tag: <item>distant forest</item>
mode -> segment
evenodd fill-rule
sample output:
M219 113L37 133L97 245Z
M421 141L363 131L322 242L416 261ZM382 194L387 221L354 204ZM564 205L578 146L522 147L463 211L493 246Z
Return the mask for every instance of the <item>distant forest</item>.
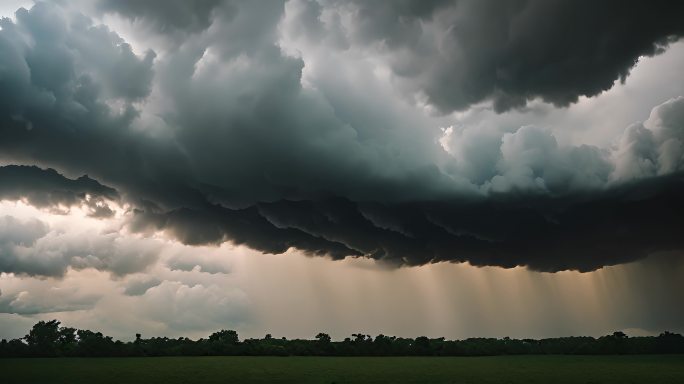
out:
M312 340L277 338L268 335L260 339L239 339L237 332L230 330L222 330L200 339L156 337L145 339L138 333L134 341L124 342L105 336L101 333L61 326L59 320L37 322L25 337L8 341L3 339L0 344L0 357L116 357L139 356L202 356L213 355L296 356L470 356L538 354L659 354L684 353L684 336L666 331L658 336L638 337L629 337L621 331L597 338L589 337L567 337L540 339L472 338L461 340L447 340L439 338L418 337L414 339L380 335L373 337L363 334L354 334L342 341L333 341L328 334L320 333Z

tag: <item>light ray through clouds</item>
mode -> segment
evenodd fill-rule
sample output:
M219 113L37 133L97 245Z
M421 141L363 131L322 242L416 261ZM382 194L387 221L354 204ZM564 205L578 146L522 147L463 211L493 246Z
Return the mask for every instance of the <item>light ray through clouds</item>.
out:
M24 329L9 325L56 317L71 325L86 328L105 328L114 336L130 340L136 331L151 336L182 336L203 337L215 329L229 324L246 337L261 337L264 329L275 335L291 337L311 337L312 330L326 330L339 339L356 332L459 338L474 336L546 337L577 334L602 335L614 329L626 329L632 334L652 334L664 329L679 330L684 314L678 303L682 301L684 264L679 257L665 255L630 264L604 268L591 273L561 272L553 274L532 272L523 268L503 269L493 267L479 268L464 264L436 264L414 268L388 269L364 259L349 259L340 262L306 257L295 251L282 255L260 255L243 247L187 247L158 236L160 252L155 263L135 272L120 276L105 270L69 268L64 276L43 278L4 273L0 278L0 320L6 333L2 337L19 337ZM20 220L38 219L61 231L75 232L79 235L117 225L117 219L94 219L81 212L66 216L43 212L23 203L2 202L2 212ZM174 263L179 259L196 266L184 270L175 268ZM220 273L204 272L217 263L224 265ZM120 248L135 240L123 238Z

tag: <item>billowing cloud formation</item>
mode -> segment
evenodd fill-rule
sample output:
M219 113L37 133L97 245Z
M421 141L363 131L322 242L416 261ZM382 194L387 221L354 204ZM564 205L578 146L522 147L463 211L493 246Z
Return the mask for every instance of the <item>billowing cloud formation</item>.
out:
M77 287L68 287L57 289L48 285L38 283L30 290L24 290L17 292L6 293L0 292L0 313L13 313L21 315L33 315L43 313L50 313L83 310L91 308L97 302L100 297L96 294L89 294L82 289Z
M638 123L629 127L620 142L617 155L617 177L624 178L636 178L646 176L662 175L681 170L684 165L684 97L679 97L654 108L650 118L643 124Z
M154 26L151 33L165 33L170 28L189 32L158 57L152 50L138 55L115 32L48 2L18 12L16 22L4 19L0 35L0 157L5 163L20 162L55 168L69 176L86 174L113 189L133 208L128 229L143 233L163 231L186 244L216 244L229 241L269 253L282 253L293 247L312 255L367 256L401 266L440 261L467 261L475 265L526 266L539 270L590 269L640 258L656 252L683 249L679 234L682 216L682 98L659 105L646 122L628 127L616 147L562 144L546 129L527 125L504 133L424 126L427 118L393 99L390 88L370 89L383 76L391 76L400 88L426 94L428 105L450 112L491 98L499 111L537 97L561 106L611 87L615 79L626 76L639 55L656 54L681 32L675 5L610 8L604 3L588 14L586 30L574 31L584 3L537 1L501 4L489 2L399 2L381 6L358 2L237 2L229 4L202 3L194 16L177 18L188 5L173 2L165 12L152 12L153 3L103 2L100 7ZM111 249L116 236L102 235L91 243L63 238L70 245L53 266L10 240L4 269L18 273L61 274L66 267L93 267L123 274L141 270L151 258L142 257L135 266L102 256L96 249ZM378 74L346 67L322 80L304 75L322 68L291 52L300 42L315 46L316 41L337 51L376 54ZM35 240L33 248L56 247L47 234ZM637 32L634 10L648 21ZM377 25L368 22L374 13L386 16ZM16 180L19 190L33 188L27 181ZM578 33L575 40L563 37L569 30ZM186 262L169 267L188 270ZM296 30L293 20L303 21Z
M0 227L2 235L0 235L0 242L5 246L9 245L30 246L34 244L36 240L46 235L48 231L48 226L44 223L36 219L30 220L26 222L22 222L11 216L5 216L0 219Z
M182 329L187 328L197 328L201 325L205 329L216 329L222 327L226 324L238 324L248 318L246 308L248 300L244 293L236 289L226 291L225 289L216 285L205 286L200 284L190 286L177 282L165 281L155 287L150 288L142 298L145 305L140 309L141 315L167 325L172 328Z
M667 101L653 109L649 118L644 122L635 123L626 128L615 145L609 148L601 148L589 145L563 146L549 131L533 126L524 126L512 132L501 132L480 127L476 129L468 127L457 129L453 127L446 128L440 143L454 158L448 170L455 175L462 175L485 191L499 193L518 191L559 195L614 186L626 181L675 173L682 170L684 165L684 96Z
M162 281L157 278L153 277L145 276L140 277L135 277L130 279L126 285L124 290L124 294L130 296L139 296L143 295L151 288L158 286Z
M160 244L151 239L122 238L118 233L99 233L93 230L88 230L81 232L52 230L48 224L36 219L25 221L9 216L0 217L0 271L19 274L46 276L63 276L69 267L76 269L92 268L111 272L115 275L123 275L144 270L156 261L161 248Z
M444 112L465 109L475 103L491 99L498 111L524 106L530 100L536 98L561 106L576 102L580 96L593 96L611 88L617 79L624 80L640 56L655 55L684 34L684 25L681 21L682 5L666 1L638 2L603 1L599 4L590 1L560 0L521 0L501 2L494 0L423 1L415 0L383 2L323 0L319 1L296 0L291 20L295 32L308 27L307 35L322 44L340 40L342 48L364 45L387 58L390 68L408 92L426 97L429 104Z
M165 33L173 32L177 30L193 32L208 28L211 22L211 15L214 8L221 4L221 0L197 0L190 2L182 0L149 0L143 1L129 0L117 1L101 0L98 4L101 9L105 11L115 12L127 17L135 19L143 19L151 21L160 32Z

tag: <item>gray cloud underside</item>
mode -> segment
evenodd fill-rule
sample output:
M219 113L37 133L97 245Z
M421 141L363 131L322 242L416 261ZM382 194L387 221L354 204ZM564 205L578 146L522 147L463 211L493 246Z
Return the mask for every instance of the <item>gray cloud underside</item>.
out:
M141 296L145 294L149 289L158 286L163 282L161 280L155 277L144 276L142 277L132 278L126 285L124 290L124 294L130 296Z
M137 220L155 224L158 229L168 229L183 242L193 244L231 240L268 253L281 253L292 247L315 253L326 253L334 258L362 255L400 265L415 265L443 261L468 262L477 266L491 265L509 267L524 265L536 270L551 271L570 269L589 271L603 266L636 260L658 252L682 249L681 225L684 209L681 195L684 191L684 178L679 174L627 185L600 193L562 197L501 196L484 200L458 200L452 201L396 204L362 203L341 199L313 201L282 201L260 204L256 207L238 211L210 205L203 210L179 210L161 215L140 213Z
M285 6L268 2L237 2L231 7L214 7L195 22L149 20L155 25L190 26L186 39L158 59L152 51L137 55L118 35L82 16L74 17L53 4L43 3L18 13L16 22L3 19L0 39L0 160L50 166L69 176L85 173L111 187L136 210L129 227L136 231L164 230L186 244L216 244L229 240L267 253L281 253L293 247L313 255L368 256L399 265L416 265L438 261L467 261L475 265L526 266L539 270L592 269L636 259L662 251L681 250L682 188L682 99L673 99L655 109L649 121L627 128L617 148L561 147L551 135L527 126L505 136L446 142L448 151L461 145L485 156L460 159L436 145L438 136L415 129L412 120L381 113L378 102L361 93L340 97L300 85L304 61L284 54L276 42ZM554 36L577 24L575 2L522 2L513 7L471 2L419 6L400 1L400 20L424 20L437 26L452 17L465 17L461 28L479 28L476 20L501 20L520 40L477 34L469 48L491 47L463 65L451 58L424 56L441 67L433 74L399 73L412 88L425 90L435 106L450 111L487 98L525 99L539 97L561 105L608 88L617 77L625 76L639 55L655 53L682 24L672 18L678 3L644 8L640 14L648 21L662 15L662 25L645 22L638 37L631 34L636 21L624 10L590 12L586 31L579 31L578 40L549 47ZM534 20L550 7L569 16L531 43L537 31L515 30L510 17ZM384 40L389 56L400 50L413 54L405 36L388 41L380 24L377 31L365 31L360 25L348 42ZM456 92L464 92L453 84L471 78L485 79L485 85L471 84L472 96L431 94L430 84L444 84ZM17 196L29 196L37 184L15 177ZM492 80L489 72L512 57L526 58L495 71L500 78ZM484 68L482 73L450 73L447 68ZM366 3L348 3L341 12L361 12ZM543 19L521 23L541 28L548 23ZM318 4L336 11L341 5L334 1ZM592 76L567 83L581 72ZM163 94L165 108L153 104ZM533 47L553 55L534 55ZM501 48L499 40L518 42ZM599 17L605 17L605 30L600 29ZM139 103L149 101L152 112ZM39 171L50 178L54 171Z
M110 217L114 213L108 205L108 201L116 201L120 198L116 190L105 186L86 176L74 180L66 178L52 169L44 170L34 166L11 166L0 167L0 200L20 200L24 199L31 205L41 208L68 208L77 205L85 205L89 210L90 215L96 217Z
M494 265L508 267L526 265L535 270L552 271L568 269L587 271L609 265L636 260L651 254L682 249L684 245L679 224L684 217L684 203L680 197L684 190L684 177L681 172L622 185L599 193L569 195L564 197L499 195L490 197L437 202L387 204L371 202L353 202L342 198L302 201L278 201L236 210L208 203L203 209L184 208L162 213L137 211L130 228L141 232L146 229L167 230L183 243L194 245L230 241L268 253L282 253L293 247L312 254L324 254L337 258L348 256L367 256L397 265L415 265L443 261L468 262L475 265ZM150 264L154 248L128 246L116 251L109 241L99 240L83 243L72 239L75 246L60 254L60 261L65 257L76 267L97 267L123 273L134 272ZM25 262L4 263L3 271L55 275L64 269L49 272L50 268L65 267L62 263L53 264L32 254L49 245L23 255ZM30 245L47 234L43 224L30 222L12 239L1 239L5 244ZM170 267L187 271L179 260ZM22 229L21 225L8 223L7 227ZM136 259L135 252L148 251L148 258L141 253ZM24 265L20 271L9 266ZM3 258L7 262L9 253L4 251ZM142 265L134 264L138 258Z

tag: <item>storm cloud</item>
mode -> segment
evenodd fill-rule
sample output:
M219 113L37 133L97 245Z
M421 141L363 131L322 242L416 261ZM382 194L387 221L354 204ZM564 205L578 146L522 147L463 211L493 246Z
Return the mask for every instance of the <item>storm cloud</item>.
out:
M61 209L67 209L72 206L79 205L85 205L89 210L90 215L96 217L109 217L114 214L107 203L120 200L116 190L103 185L85 175L74 180L65 177L52 169L43 169L33 166L9 166L0 167L0 200L20 200L25 199L29 204L41 208L49 208L57 212Z
M427 98L427 102L442 112L465 109L476 103L492 101L496 110L501 111L525 106L528 101L538 98L558 106L566 106L577 101L580 96L594 96L611 88L616 80L624 81L640 57L661 53L684 33L681 16L684 9L681 4L664 1L604 1L598 3L582 0L518 0L501 2L495 0L413 1L380 2L323 0L319 1L294 1L300 5L291 7L294 32L300 29L297 25L309 26L308 35L319 43L343 42L340 46L346 49L360 45L385 57L391 69L406 92Z
M116 1L102 0L98 2L98 7L105 12L114 12L124 16L136 19L142 19L151 22L158 31L162 33L170 33L176 31L184 31L193 32L200 31L209 27L211 23L211 17L213 9L221 4L222 0L198 0L190 2L181 0L167 1L162 0L158 1L153 0L139 1L132 0Z
M589 271L605 266L637 260L656 253L683 249L680 225L684 206L680 198L684 188L684 180L680 173L664 178L626 185L599 193L570 195L565 197L499 195L485 199L469 199L446 202L403 203L391 204L354 202L344 199L313 201L282 201L258 204L259 220L270 223L267 230L249 219L230 224L241 212L214 209L192 212L193 220L179 220L179 215L190 215L190 212L172 212L163 216L169 219L160 229L168 229L183 241L194 243L196 239L187 237L187 232L197 230L196 222L208 223L215 232L202 231L204 242L234 241L267 253L281 253L292 247L311 253L311 245L292 242L295 236L272 236L275 231L290 232L311 240L324 239L313 244L316 253L327 254L335 258L361 255L384 261L391 265L419 265L441 261L466 262L480 266L490 265L508 267L523 265L535 270L552 271L571 269ZM249 239L235 232L239 222L239 231L253 235ZM159 216L139 218L158 222Z
M395 91L407 96L424 95L426 105L445 114L484 102L501 112L536 99L562 107L611 88L617 80L626 79L639 57L661 53L682 34L681 5L673 4L556 1L488 1L372 2L170 2L100 2L97 9L149 25L148 34L173 34L174 43L160 52L137 52L117 33L59 5L41 2L0 23L0 159L6 164L34 164L39 167L0 167L2 199L26 199L35 206L75 205L89 198L120 200L131 206L125 229L145 235L161 231L188 245L239 243L265 253L284 253L293 247L310 255L369 257L394 265L417 265L445 261L551 271L574 269L584 271L640 259L655 253L682 250L684 99L678 97L655 106L650 117L628 127L614 146L561 144L550 131L530 124L503 132L469 131L467 127L424 127L426 116L409 116L416 106L376 97L386 90L372 90L361 81L347 85L345 67L321 83L306 83L307 57L290 53L298 44L323 45L336 52L361 52L386 65ZM144 246L137 264L127 254L117 256L116 236L103 235L92 243L62 238L73 246L48 265L37 253L18 253L19 240L5 241L3 271L56 276L71 268L94 267L121 275L142 270L156 259ZM47 236L32 240L35 251L55 246ZM178 262L173 268L184 270L191 266ZM130 290L138 295L146 285ZM160 286L142 291L162 292Z

